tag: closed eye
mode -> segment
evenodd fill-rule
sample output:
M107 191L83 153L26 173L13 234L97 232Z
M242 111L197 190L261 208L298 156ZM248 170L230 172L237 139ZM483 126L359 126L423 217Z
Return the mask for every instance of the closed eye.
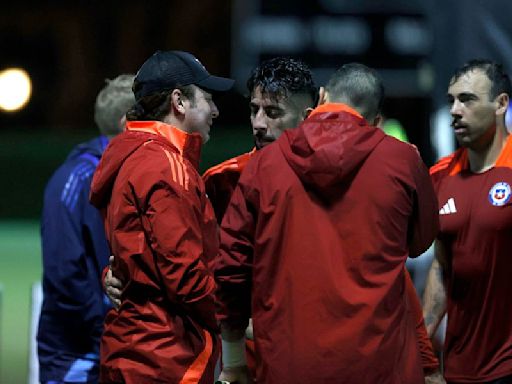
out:
M265 110L266 115L270 118L272 119L276 119L283 116L284 115L284 111L280 108L272 107L266 107Z

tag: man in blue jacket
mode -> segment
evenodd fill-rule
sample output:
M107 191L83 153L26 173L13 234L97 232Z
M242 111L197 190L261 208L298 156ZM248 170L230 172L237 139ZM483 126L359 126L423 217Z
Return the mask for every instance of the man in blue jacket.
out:
M107 84L98 94L95 105L95 120L101 135L74 148L66 160L53 174L45 188L41 228L43 265L43 301L37 339L41 382L47 384L74 383L96 383L98 379L99 353L99 342L103 328L104 317L109 305L103 294L101 283L101 272L107 263L110 252L105 236L103 221L100 214L89 202L90 185L94 171L111 137L123 131L126 112L135 102L132 90L134 75L121 75L113 80L107 80Z

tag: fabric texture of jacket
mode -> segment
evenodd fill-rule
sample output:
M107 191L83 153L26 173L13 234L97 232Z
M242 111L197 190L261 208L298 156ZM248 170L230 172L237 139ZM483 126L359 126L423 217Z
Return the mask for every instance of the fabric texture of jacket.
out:
M213 210L204 192L204 185L197 171L202 140L198 134L187 134L172 126L157 121L133 121L127 123L127 131L113 139L106 151L94 176L91 192L91 202L104 212L106 233L115 258L113 271L124 283L119 311L111 310L107 315L101 343L101 362L100 381L134 383L211 383L219 346L214 297L215 285L209 263L218 251L218 234Z
M238 182L241 173L252 156L256 152L256 148L251 151L227 160L217 165L210 168L203 174L203 178L207 194L211 202L215 212L217 220L220 224L235 188Z
M317 108L298 128L286 131L274 144L259 151L246 166L223 219L221 233L221 252L215 267L221 321L230 327L242 329L252 315L258 362L256 380L267 384L308 382L327 383L419 383L423 380L414 320L406 312L410 310L405 291L405 259L419 255L431 245L438 229L437 202L427 170L415 147L385 135L380 129L370 126L353 110L342 104L328 104Z
M40 375L41 382L52 381L97 382L99 367L99 346L105 314L110 307L104 295L100 280L100 273L108 262L109 250L105 235L103 221L98 210L89 203L89 192L93 173L108 142L106 137L100 136L74 148L64 163L54 172L45 189L41 227L43 265L43 301L39 323L37 340Z
M237 185L242 172L252 156L256 153L255 148L251 151L227 160L210 168L203 174L203 178L205 185L205 189L207 194L216 214L217 220L220 224L224 215L232 195ZM406 294L410 302L409 308L411 317L415 320L416 326L416 332L419 346L422 365L424 372L428 374L439 369L439 362L434 353L431 341L427 333L424 322L422 308L415 288L408 271L405 271L406 283L405 281ZM249 371L255 376L255 349L253 340L246 340L246 354Z

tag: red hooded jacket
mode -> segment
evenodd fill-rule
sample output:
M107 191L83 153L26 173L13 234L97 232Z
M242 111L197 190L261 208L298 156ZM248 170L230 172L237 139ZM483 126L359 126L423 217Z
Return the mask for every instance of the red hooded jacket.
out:
M113 139L105 152L94 176L91 191L91 202L104 212L107 237L112 251L116 256L112 271L126 283L122 295L122 304L118 311L112 309L107 315L101 345L101 382L151 383L212 383L214 366L218 356L218 341L214 299L215 282L208 264L218 252L217 226L212 208L205 194L202 180L196 169L199 161L201 138L198 134L189 135L169 125L153 121L127 123L127 131Z
M216 214L217 220L220 223L243 170L252 156L257 152L254 148L252 151L227 160L208 169L202 176L205 184L205 190ZM422 364L425 374L429 374L439 369L439 362L434 353L430 337L428 335L424 323L422 308L415 287L407 270L405 270L405 286L406 292L409 302L410 316L415 319L416 327L416 331ZM246 340L246 355L249 370L254 378L255 375L255 349L253 340Z
M224 215L234 190L238 182L241 173L251 158L256 152L256 147L251 151L227 160L206 170L202 177L205 184L205 189L214 209L218 223L220 224Z
M416 257L430 246L438 230L437 202L427 170L415 148L386 135L380 129L370 126L353 110L342 104L327 104L316 109L308 119L296 129L287 131L272 145L256 153L245 169L223 219L221 233L221 254L215 266L221 320L231 327L242 329L252 314L257 358L257 381L268 384L308 382L325 383L422 383L423 379L414 322L407 312L411 310L405 292L404 264L407 256Z

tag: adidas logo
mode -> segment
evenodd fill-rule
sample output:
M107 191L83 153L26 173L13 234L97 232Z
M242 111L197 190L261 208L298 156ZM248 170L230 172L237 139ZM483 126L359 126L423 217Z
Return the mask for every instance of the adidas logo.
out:
M456 206L455 205L454 198L449 198L446 204L439 210L439 214L442 215L452 214L457 212Z

